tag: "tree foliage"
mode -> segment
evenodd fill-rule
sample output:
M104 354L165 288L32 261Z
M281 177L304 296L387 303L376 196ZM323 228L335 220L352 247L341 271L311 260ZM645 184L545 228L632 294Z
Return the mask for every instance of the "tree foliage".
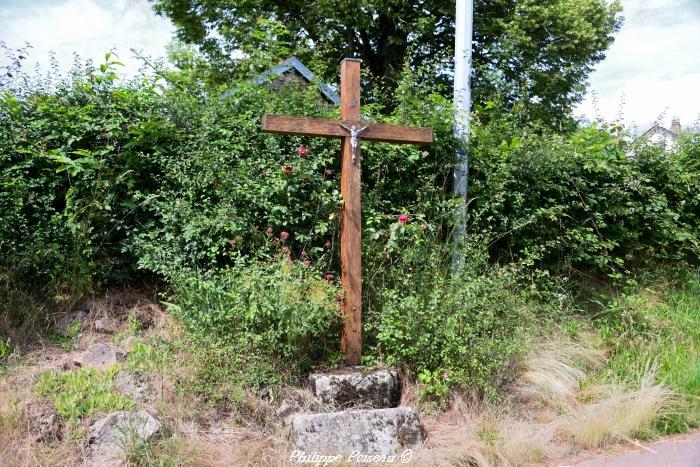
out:
M454 2L445 0L430 1L418 0L407 1L381 0L354 2L333 0L280 2L271 0L152 0L155 10L175 22L177 37L183 42L197 45L225 77L234 72L250 73L251 56L258 65L283 59L295 53L305 62L313 63L324 80L336 80L337 65L344 57L354 56L362 58L379 97L390 101L405 61L414 66L433 61L442 64L433 79L449 80L454 52ZM524 122L539 123L556 128L570 124L569 114L573 104L581 98L586 79L594 64L601 60L621 22L619 2L602 0L476 0L474 9L473 78L475 100L482 104L489 100L502 102L506 110L516 108L522 113Z

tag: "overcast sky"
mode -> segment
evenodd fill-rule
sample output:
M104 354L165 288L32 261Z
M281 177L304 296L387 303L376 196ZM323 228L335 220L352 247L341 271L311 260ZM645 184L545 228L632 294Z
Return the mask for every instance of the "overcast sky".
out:
M622 102L623 120L628 126L636 125L643 130L665 111L664 124L668 126L672 116L679 116L684 127L697 121L700 110L700 0L622 0L626 21L604 60L590 77L590 91L585 101L577 109L577 113L592 119L598 114L607 120L617 120ZM0 0L0 40L15 48L27 41L33 45L32 59L46 64L49 50L55 51L60 64L70 64L74 51L99 63L107 50L116 48L128 71L136 71L139 62L131 57L130 48L136 48L151 56L162 56L174 30L169 21L154 15L147 0Z

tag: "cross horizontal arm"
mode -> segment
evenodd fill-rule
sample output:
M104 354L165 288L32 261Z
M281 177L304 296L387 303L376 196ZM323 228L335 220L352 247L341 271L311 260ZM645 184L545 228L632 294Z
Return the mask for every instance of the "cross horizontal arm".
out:
M342 137L349 136L348 131L341 127L341 123L349 127L354 124L360 127L368 124L364 122L343 121L319 118L294 117L275 115L264 115L262 121L262 131L280 134L328 137ZM393 143L420 144L433 143L433 134L431 128L417 127L371 123L360 135L361 140L368 140Z

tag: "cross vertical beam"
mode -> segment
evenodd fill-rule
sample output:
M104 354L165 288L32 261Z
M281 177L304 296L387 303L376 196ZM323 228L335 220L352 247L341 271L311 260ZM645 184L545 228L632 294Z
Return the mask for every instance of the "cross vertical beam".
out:
M341 190L343 198L340 239L341 279L345 294L342 306L343 323L341 339L341 347L347 365L360 365L362 332L361 323L362 310L361 221L361 175L360 140L378 141L402 144L430 144L433 140L432 130L428 128L362 122L360 110L360 59L346 58L341 64L341 95L340 120L297 117L278 115L265 115L262 120L262 131L286 135L318 136L332 138L342 138L341 169Z
M343 136L341 163L341 191L343 199L341 222L340 254L341 258L341 280L345 294L342 308L343 322L341 341L341 349L345 356L345 365L359 365L361 353L361 302L362 286L361 253L361 164L359 144L355 151L355 159L353 163L353 150L350 136ZM341 92L340 119L346 121L360 121L360 60L347 58L341 62Z

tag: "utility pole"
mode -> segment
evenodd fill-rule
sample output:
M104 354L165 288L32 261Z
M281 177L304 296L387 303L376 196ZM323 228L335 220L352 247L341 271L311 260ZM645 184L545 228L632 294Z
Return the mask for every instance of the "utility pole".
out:
M453 175L453 191L459 195L463 202L457 213L457 222L454 234L454 239L459 239L465 236L467 207L469 166L468 149L466 145L469 135L469 123L471 103L471 94L470 83L472 48L473 16L473 0L456 0L454 76L454 113L455 119L454 136L464 145L457 148L457 160Z

